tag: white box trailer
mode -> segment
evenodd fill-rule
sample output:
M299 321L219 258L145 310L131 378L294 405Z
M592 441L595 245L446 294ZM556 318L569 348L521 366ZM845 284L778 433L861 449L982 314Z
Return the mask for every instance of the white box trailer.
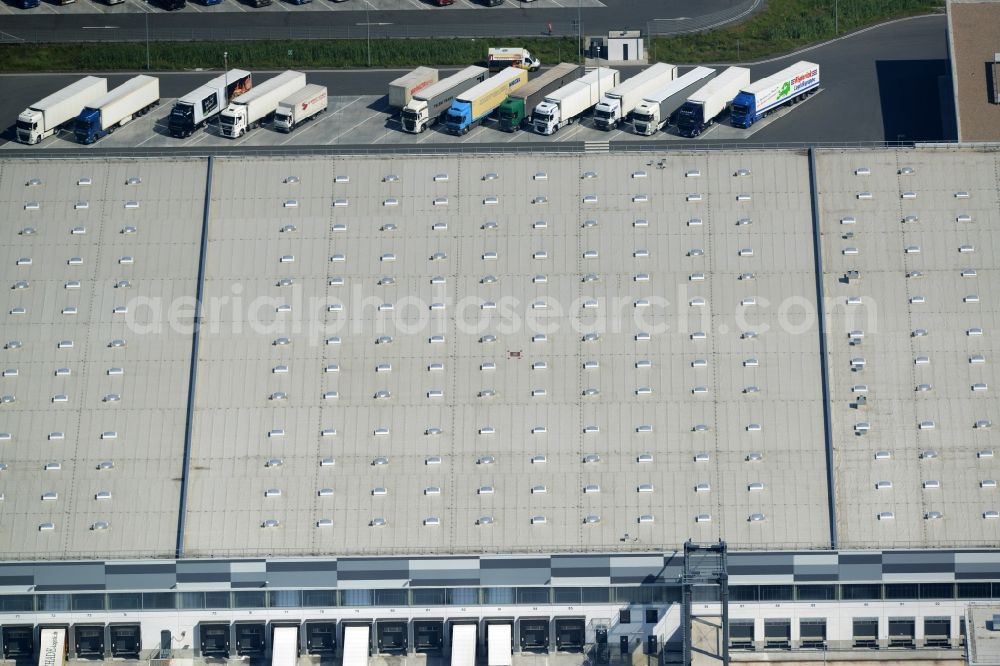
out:
M197 129L203 128L209 120L219 114L236 97L250 90L252 86L252 76L250 72L238 69L233 69L213 79L177 100L168 117L168 130L173 137L188 137Z
M473 623L461 623L452 625L451 658L451 666L476 666L477 629L477 625Z
M689 137L697 136L715 121L715 120L727 107L740 90L749 85L750 69L738 67L729 67L689 97L678 112L677 123L680 133Z
M40 640L39 649L38 666L64 666L66 651L66 628L42 628L40 632Z
M255 86L251 90L233 101L229 105L220 115L220 128L222 136L233 138L241 136L249 130L257 127L275 113L280 102L306 86L306 74L296 71L288 70Z
M645 96L661 88L676 78L677 66L665 63L657 63L611 89L605 92L594 111L594 120L596 128L610 130L617 128L618 124L628 117Z
M541 134L550 135L571 122L596 104L600 100L602 92L611 89L619 83L619 71L607 68L598 68L586 74L576 81L570 83L552 93L536 106L533 112L533 122L535 131Z
M298 627L294 626L275 626L273 630L272 641L272 655L271 666L296 666L299 653L299 642Z
M736 127L748 128L755 122L785 104L792 103L818 90L820 82L820 65L806 61L800 61L772 75L754 82L739 92L734 99L732 105L731 124Z
M488 657L487 666L512 666L512 625L508 623L492 623L487 625Z
M411 101L413 95L438 82L439 74L437 69L421 66L403 76L396 79L389 84L388 100L391 108L402 109Z
M19 142L33 145L54 134L57 129L78 116L82 109L107 93L107 80L103 78L87 76L31 105L18 116L16 123L16 135Z
M328 108L328 95L326 87L314 84L310 84L280 102L275 113L274 126L277 131L290 132L301 123L314 118Z
M349 625L344 627L344 633L343 666L368 666L369 658L370 625Z
M139 75L129 80L83 108L74 123L74 132L78 141L85 144L90 144L111 133L118 127L126 124L136 117L142 116L159 103L159 79L145 75Z
M705 67L698 67L677 78L655 94L649 95L640 102L633 112L633 128L636 134L650 136L669 123L674 113L688 97L715 76L716 70Z

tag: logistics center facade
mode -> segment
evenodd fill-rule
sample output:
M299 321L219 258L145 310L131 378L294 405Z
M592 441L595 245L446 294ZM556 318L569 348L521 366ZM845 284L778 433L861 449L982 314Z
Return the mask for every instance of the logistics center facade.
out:
M52 635L67 642L71 657L219 656L285 659L293 648L355 664L373 654L433 653L454 662L510 660L510 651L584 651L607 640L609 655L671 651L684 634L684 590L696 615L720 615L719 586L697 586L684 566L683 543L727 544L730 646L741 651L909 649L900 659L960 657L969 610L1000 595L994 368L1000 154L987 149L561 153L7 160L0 165L5 293L1 425L3 517L0 539L0 626L8 658L36 657Z

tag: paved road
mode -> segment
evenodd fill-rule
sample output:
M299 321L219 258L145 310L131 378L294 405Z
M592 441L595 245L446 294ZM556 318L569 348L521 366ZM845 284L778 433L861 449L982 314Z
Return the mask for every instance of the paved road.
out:
M823 90L803 104L757 124L747 131L720 125L699 139L694 145L725 142L736 144L942 140L953 138L954 128L942 126L942 114L936 110L940 80L948 72L944 17L936 16L908 20L842 39L810 51L751 66L753 79L763 77L800 58L820 63ZM388 82L400 74L397 70L308 72L310 80L326 85L337 99L321 122L288 136L261 129L243 141L247 146L299 148L315 145L420 146L474 144L510 146L525 143L559 145L582 141L663 141L664 147L681 145L677 138L659 134L646 140L626 132L601 133L588 119L549 138L526 132L505 135L488 124L461 138L432 131L422 135L402 134L386 112L384 95ZM156 122L169 109L163 108L89 149L140 147L147 148L197 147L202 150L231 149L234 143L206 133L181 141L166 137ZM0 100L0 125L7 126L24 107L80 75L0 75L0 88L12 92ZM160 74L163 105L199 85L210 73ZM29 149L47 152L75 146L68 138L58 138ZM109 75L109 86L122 82L129 74ZM623 77L633 75L639 68L624 68Z
M154 8L145 0L130 0L110 8L93 0L81 0L65 7L44 2L38 9L24 11L13 9L9 4L0 6L0 42L41 41L144 41L149 33L150 40L324 38L365 38L370 30L373 37L491 36L542 35L550 22L556 35L577 35L577 19L581 19L585 34L607 34L608 30L628 28L664 34L699 29L739 19L760 6L762 0L700 0L696 4L682 0L542 0L530 3L510 0L495 8L478 7L469 0L458 0L455 5L441 8L431 6L428 0L356 0L339 4L321 0L297 7L280 0L267 7L253 10L236 0L225 0L219 5L207 7L189 2L187 9L168 14Z

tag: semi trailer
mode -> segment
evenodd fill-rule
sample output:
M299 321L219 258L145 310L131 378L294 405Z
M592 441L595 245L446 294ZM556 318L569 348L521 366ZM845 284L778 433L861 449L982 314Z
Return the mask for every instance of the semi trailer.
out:
M145 75L138 75L85 106L80 112L74 124L74 133L79 143L90 144L111 133L117 128L128 123L134 118L143 115L159 103L159 79Z
M19 114L16 123L16 137L21 143L35 144L52 135L61 127L78 115L83 108L107 93L107 79L87 76L31 105Z
M390 82L388 97L390 108L403 109L411 100L413 95L438 82L439 78L438 70L421 66L409 73Z
M820 78L819 65L806 61L800 61L770 76L759 80L740 90L732 101L731 124L735 127L748 128L755 122L783 105L793 103L814 92L819 88Z
M714 69L703 67L697 67L677 78L655 94L645 97L633 111L633 128L636 134L649 136L673 122L674 113L689 96L708 82L717 73Z
M501 47L497 48L489 48L487 60L489 71L498 71L508 67L515 67L533 72L538 70L541 65L541 61L530 53L527 49L515 47Z
M710 126L727 107L740 90L749 85L750 69L738 67L729 67L690 96L677 112L677 129L683 135L689 137L697 136Z
M465 134L492 112L513 92L524 86L528 80L528 72L516 67L508 67L485 81L456 96L445 116L445 125L448 132L457 135Z
M616 129L619 123L628 117L645 96L661 88L675 79L677 70L676 66L665 63L656 63L604 93L594 110L594 122L596 127L605 131Z
M551 135L562 127L570 123L595 105L601 97L601 92L612 88L618 84L620 75L617 70L606 68L598 68L552 93L536 106L532 115L534 128L537 133Z
M274 128L279 131L287 133L291 131L300 124L314 118L328 108L328 95L326 87L310 83L300 90L280 102L274 116Z
M438 122L443 115L450 107L456 96L486 80L489 70L478 66L469 66L453 75L437 82L416 93L401 113L401 122L403 130L412 133L420 133Z
M551 92L578 78L581 72L581 67L571 63L560 63L532 80L527 84L507 97L497 110L501 130L512 132L523 127L531 122L530 115L535 106L545 98Z
M232 101L220 115L220 130L223 137L236 138L265 122L275 113L280 102L306 86L306 77L304 73L288 70L255 86L248 92Z
M176 102L168 118L168 132L175 137L188 137L197 129L204 127L208 121L218 115L236 97L250 90L252 86L252 74L247 71L235 69L211 80L204 85L185 95Z

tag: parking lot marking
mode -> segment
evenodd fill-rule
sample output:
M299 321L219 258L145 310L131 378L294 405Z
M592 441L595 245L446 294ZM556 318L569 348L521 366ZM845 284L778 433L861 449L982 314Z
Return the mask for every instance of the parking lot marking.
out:
M310 129L316 127L327 120L335 117L338 112L359 101L362 97L359 97L346 104L332 111L328 109L328 113L324 116L310 123L310 125L301 129L298 133L290 132L287 139L279 143L279 145L285 145L298 136L306 132Z
M242 2L239 0L233 0L231 3L236 9L242 12L246 13L248 10L242 6Z

